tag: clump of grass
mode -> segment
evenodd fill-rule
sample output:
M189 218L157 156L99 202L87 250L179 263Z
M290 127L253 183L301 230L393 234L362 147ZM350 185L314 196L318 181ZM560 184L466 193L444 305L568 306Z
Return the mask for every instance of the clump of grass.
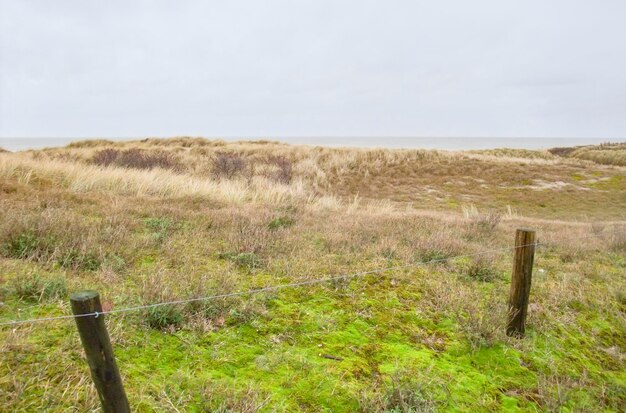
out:
M493 210L484 213L480 213L474 204L462 207L464 216L470 221L470 231L477 232L483 235L490 233L496 230L502 219L503 214L497 211Z
M41 301L65 298L67 294L67 288L65 278L59 277L45 278L38 274L33 273L23 276L19 276L13 279L13 290L15 295L20 299L31 301Z
M457 255L462 251L462 245L459 239L450 234L442 232L433 233L427 237L421 237L414 241L411 246L412 250L415 251L417 261L427 262L438 261Z
M489 211L488 213L480 214L474 218L472 222L472 226L478 231L484 233L490 233L496 230L502 219L502 214L496 211Z
M465 267L464 272L469 278L484 282L492 282L500 278L500 274L498 270L493 267L494 258L484 255L479 255L471 258Z
M506 307L501 298L503 294L498 295L492 292L486 299L474 298L472 302L468 302L458 307L459 312L457 317L460 321L459 327L465 338L469 343L471 348L475 350L486 347L490 347L505 340L503 335L506 317Z
M122 256L117 250L123 246L127 231L123 222L116 222L112 220L89 222L82 216L58 209L52 208L46 208L42 211L17 210L3 211L0 215L3 219L0 223L0 254L6 257L29 260L43 264L54 265L69 269L91 271L97 270L109 257Z
M271 230L275 230L292 226L295 222L296 221L292 218L288 216L281 216L275 218L268 223L268 228Z
M51 236L45 237L39 237L33 230L27 229L21 232L14 232L5 235L5 239L2 245L2 251L3 255L13 258L22 259L28 258L37 259L47 256L54 250L55 239Z
M232 262L239 267L251 270L262 267L262 260L254 253L246 252L248 253L227 253L229 252L219 254L219 258L228 260Z
M232 386L224 385L217 382L211 382L205 386L205 390L202 395L202 398L204 410L217 413L256 413L269 403L271 396L259 390L259 386L248 386L242 389Z
M79 269L89 271L96 271L101 267L102 263L101 258L93 252L87 251L82 251L79 249L71 248L57 257L57 263L63 268Z
M244 216L239 214L232 216L227 224L233 228L225 235L230 247L228 250L237 254L244 253L253 253L259 256L270 247L282 234L269 228L268 219L267 215L262 212L255 216ZM285 223L284 219L281 223Z
M163 306L152 307L147 310L145 317L147 324L152 328L160 330L176 330L184 323L184 317L179 308L175 305L161 305Z
M431 373L418 373L409 371L405 368L394 372L390 380L382 385L382 390L377 390L372 393L362 392L359 403L361 412L384 413L412 413L433 412L438 411L438 407L443 407L441 402L434 397L444 392L444 386L427 377Z
M103 234L95 234L92 228L87 230L80 221L76 222L77 217L72 217L71 222L64 219L69 218L62 213L55 214L38 216L33 215L17 216L15 221L5 226L0 226L0 253L6 257L21 259L26 259L42 263L55 263L61 267L79 270L92 271L98 270L108 254L101 250L102 245L96 245L103 241Z
M613 231L609 236L609 246L612 251L617 252L626 253L626 227L616 227Z
M163 242L173 227L173 222L170 218L164 217L152 217L144 219L144 223L147 229L151 230L155 241L159 243Z

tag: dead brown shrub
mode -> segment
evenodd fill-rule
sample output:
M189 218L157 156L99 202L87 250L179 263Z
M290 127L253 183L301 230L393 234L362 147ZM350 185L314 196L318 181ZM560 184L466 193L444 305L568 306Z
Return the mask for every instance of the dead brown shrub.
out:
M267 163L274 166L274 169L270 173L268 177L274 181L283 184L288 184L291 182L293 174L293 164L290 160L283 156L268 156Z
M95 153L90 162L97 165L106 166L114 165L116 166L137 169L148 169L158 168L175 170L180 168L179 164L172 154L162 151L150 151L133 148L125 150L121 150L110 148L106 148Z
M223 152L218 152L213 160L212 175L218 179L232 179L243 172L247 166L246 160L238 154Z

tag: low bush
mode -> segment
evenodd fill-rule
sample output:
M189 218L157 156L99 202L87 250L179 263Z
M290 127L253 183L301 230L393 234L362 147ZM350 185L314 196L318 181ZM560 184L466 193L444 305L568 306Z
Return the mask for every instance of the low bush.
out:
M213 176L218 179L232 179L243 172L247 166L246 160L239 155L225 152L218 152L213 160L212 171Z
M290 160L283 156L269 156L266 162L274 167L272 171L267 175L270 179L278 183L284 184L288 184L291 182L293 174L293 164Z
M493 258L479 255L470 260L470 261L465 268L465 274L472 279L484 282L490 282L494 281L499 278L499 271L492 266Z
M116 149L108 148L110 149L104 149L97 152L95 154L91 159L91 163L98 164L96 165L106 166L113 165L119 155L120 151Z
M489 212L475 216L472 220L472 227L477 231L483 233L489 233L493 232L497 228L500 223L502 218L502 214L496 211L489 211Z

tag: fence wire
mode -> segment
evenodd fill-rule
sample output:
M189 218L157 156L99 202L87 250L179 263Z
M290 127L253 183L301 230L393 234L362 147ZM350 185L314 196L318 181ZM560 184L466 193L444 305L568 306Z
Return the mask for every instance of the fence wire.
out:
M513 250L529 246L549 246L550 244L536 242L534 243L482 251L476 253L460 255L438 259L416 262L390 267L386 267L360 272L297 282L276 285L261 288L235 292L208 296L162 302L144 305L134 306L97 312L74 315L66 315L18 320L14 320L0 323L0 327L19 325L51 321L73 319L83 317L98 317L104 315L111 315L132 312L164 306L190 303L242 296L253 295L266 292L271 292L289 288L294 288L311 285L320 284L343 280L348 280L374 274L436 264L462 258L468 258L505 251ZM600 236L596 234L589 234L591 235L576 238L577 240Z

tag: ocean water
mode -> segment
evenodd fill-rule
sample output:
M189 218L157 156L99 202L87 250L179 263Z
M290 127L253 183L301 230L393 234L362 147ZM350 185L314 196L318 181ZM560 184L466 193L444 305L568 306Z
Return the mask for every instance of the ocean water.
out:
M526 138L468 137L274 137L260 138L233 137L229 138L214 138L230 141L256 139L265 139L281 141L287 143L339 147L417 148L429 149L460 150L502 148L535 149L541 149L582 145L597 144L617 140L606 138L540 138L536 137ZM8 138L2 137L0 141L0 147L12 151L16 151L63 146L77 140L82 140L86 138L67 137L59 138ZM140 138L112 138L112 140L132 140ZM616 141L626 141L626 139L619 139Z

